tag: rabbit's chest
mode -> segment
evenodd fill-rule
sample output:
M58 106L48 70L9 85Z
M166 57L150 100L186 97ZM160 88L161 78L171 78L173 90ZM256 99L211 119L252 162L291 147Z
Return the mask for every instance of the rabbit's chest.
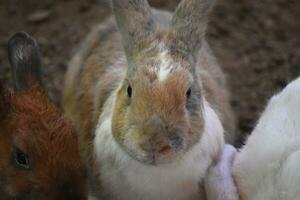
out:
M175 182L161 181L161 179L157 177L156 178L152 177L153 181L146 182L145 180L140 180L138 175L133 179L135 179L133 183L132 180L128 179L111 181L107 186L113 191L110 199L127 200L127 199L140 200L168 199L181 200L189 200L200 199L199 196L198 182L190 180L191 181L179 181Z
M134 160L123 151L114 140L109 129L104 127L110 127L110 122L106 121L97 131L95 141L95 151L97 158L101 163L96 174L101 174L100 178L101 186L103 190L101 193L104 199L123 200L127 199L140 200L166 199L183 200L202 199L199 187L199 183L204 176L210 162L206 155L202 155L201 147L196 145L192 152L189 152L180 162L164 165L153 166L145 165L135 160Z
M107 177L102 180L104 190L109 191L110 197L107 199L121 200L125 199L142 200L167 199L182 200L188 200L201 199L200 196L199 186L200 176L199 172L193 171L195 173L193 175L191 171L183 171L179 168L177 173L172 168L168 173L166 169L159 169L161 167L156 167L157 169L151 169L147 166L145 166L145 169L133 168L130 169L125 167L121 170L122 166L111 166L107 165L107 167L102 168L101 174L110 174L110 178Z

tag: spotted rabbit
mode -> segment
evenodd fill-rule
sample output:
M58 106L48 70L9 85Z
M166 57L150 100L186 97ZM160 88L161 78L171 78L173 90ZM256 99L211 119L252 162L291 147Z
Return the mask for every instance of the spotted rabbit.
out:
M111 18L94 29L87 37L79 51L71 60L67 74L64 95L64 108L66 113L74 122L79 130L80 146L81 152L89 167L89 175L91 179L91 189L96 195L101 191L103 199L180 199L201 198L201 181L208 167L218 156L223 147L223 125L225 129L225 137L227 142L234 142L234 123L224 79L224 75L218 65L205 39L205 33L209 14L214 2L210 0L183 0L176 10L173 16L168 12L152 10L146 0L112 0L112 7L115 17L115 21Z

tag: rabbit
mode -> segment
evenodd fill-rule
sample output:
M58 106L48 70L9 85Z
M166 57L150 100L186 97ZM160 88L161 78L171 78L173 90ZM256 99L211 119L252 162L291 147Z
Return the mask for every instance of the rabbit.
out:
M246 144L237 152L231 147L225 147L223 157L217 166L209 170L206 186L208 193L212 194L210 200L234 200L238 199L243 200L298 200L300 196L300 175L299 171L300 161L300 77L289 84L278 94L273 96L261 116L256 127L247 140ZM212 196L217 194L223 198L216 198ZM219 173L221 168L222 165L223 173ZM232 183L237 184L235 189ZM221 184L226 182L230 184ZM227 193L225 198L224 193Z
M1 129L0 134L0 194L2 200L63 200L67 199L78 200L83 200L87 199L87 173L83 163L80 159L76 133L70 121L63 117L63 113L50 100L44 91L41 73L42 69L41 64L40 51L35 40L25 32L18 32L11 37L8 43L8 52L9 60L11 65L12 77L14 89L12 90L2 84L0 86L0 125Z
M92 30L70 62L67 73L63 98L64 113L72 120L78 130L81 155L87 164L90 183L90 194L103 199L204 199L202 181L207 169L218 157L223 147L224 141L224 128L226 141L230 143L234 142L234 119L229 102L229 95L226 88L225 77L205 39L205 33L209 14L215 2L211 0L184 0L180 3L173 16L168 12L151 9L146 0L112 0L112 7L115 18L110 17Z

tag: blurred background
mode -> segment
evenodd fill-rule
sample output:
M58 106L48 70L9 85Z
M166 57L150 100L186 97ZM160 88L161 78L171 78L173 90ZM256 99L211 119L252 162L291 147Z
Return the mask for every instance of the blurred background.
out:
M219 0L212 13L207 35L208 40L227 76L228 83L232 94L232 104L238 120L238 131L241 136L241 141L250 133L269 98L293 79L300 75L300 2L296 0ZM61 91L64 83L64 74L67 68L68 61L80 42L94 25L102 21L111 14L108 0L0 0L0 78L10 85L10 74L6 49L6 45L9 38L14 32L25 31L31 34L37 39L43 54L43 62L45 70L46 86L52 99L60 106ZM148 0L152 6L173 11L180 0Z

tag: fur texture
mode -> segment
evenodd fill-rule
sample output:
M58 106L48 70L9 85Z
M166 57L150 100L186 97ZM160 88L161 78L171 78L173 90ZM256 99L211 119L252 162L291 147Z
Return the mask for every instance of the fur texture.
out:
M295 200L299 199L300 193L299 187L300 181L300 175L299 171L300 161L300 99L300 78L291 83L280 93L271 99L266 109L259 120L258 124L245 145L235 159L233 170L233 175L237 184L240 194L244 200Z
M208 194L208 200L214 200L218 199L227 200L236 200L238 195L243 200L298 200L300 195L299 185L300 181L299 165L300 165L300 93L300 77L287 86L282 92L272 97L261 117L255 129L249 137L246 143L237 155L232 164L232 160L235 154L231 147L226 147L223 151L223 155L218 165L210 169L206 179L206 187ZM235 181L237 190L233 186Z
M222 126L215 113L207 104L205 110L205 117L206 121L203 136L200 142L195 145L184 157L169 164L153 166L149 165L148 166L133 159L124 152L118 145L113 138L111 131L111 120L107 115L111 115L111 110L105 110L99 121L101 125L97 128L95 140L95 154L98 159L107 162L102 162L98 168L102 183L102 198L107 199L143 199L147 200L158 199L202 199L199 190L199 182L204 176L208 167L208 163L211 163L218 156L223 144L222 133ZM103 145L97 145L101 143Z
M183 41L187 44L190 51L197 52L201 47L206 30L208 18L208 14L209 14L216 0L208 0L204 1L194 0L185 0L180 3L178 7L175 11L174 17L172 19L171 25L173 29L174 34L179 38L179 40Z
M1 115L0 122L0 189L1 199L7 200L18 199L36 199L53 200L72 199L83 200L87 198L85 169L80 159L76 135L74 130L70 123L63 117L62 113L49 99L43 91L39 83L41 82L40 55L36 42L28 35L24 32L15 34L9 42L9 56L12 68L15 91L13 92L1 85L0 100L0 111Z
M182 29L176 29L177 21L183 17L175 12L174 16L167 12L151 10L146 0L121 1L113 0L112 6L116 19L116 23L111 18L95 28L83 43L82 47L69 64L64 95L64 108L66 113L78 127L81 153L88 164L92 190L97 192L102 191L108 199L133 197L139 187L131 179L127 196L121 197L127 186L118 175L112 182L103 177L113 173L105 170L119 171L125 174L132 170L124 165L140 168L137 177L144 177L144 173L149 169L149 176L153 176L152 182L145 186L158 186L161 179L160 173L170 168L170 174L166 175L168 181L172 185L172 168L178 167L186 177L187 182L192 183L193 191L188 191L177 198L186 199L189 195L194 196L197 190L194 178L183 172L190 170L180 164L191 155L198 151L214 151L205 141L216 141L212 146L222 147L223 141L222 133L212 132L205 130L207 126L211 127L216 121L221 121L226 131L226 139L229 143L234 141L234 122L229 102L224 76L206 42L204 36L209 9L212 5L211 1L204 0L194 4L206 5L200 18L197 13L189 13L195 18L190 23L193 34L192 39L196 46L189 46L193 42L178 36L186 35ZM204 157L195 162L191 167L202 169L201 173L191 170L201 183L202 174L218 155L207 153L211 156L208 160ZM177 189L171 185L163 191L158 187L149 191L158 195L170 197L170 188ZM181 2L178 13L188 12L190 0ZM148 199L152 194L141 189L139 199ZM113 186L115 182L121 183L119 188L114 188L114 192L118 196L112 196ZM207 118L206 113L210 109L214 114L212 118ZM115 159L123 158L126 162L116 162ZM112 159L108 156L112 154L117 158ZM199 24L204 27L194 29ZM201 159L205 161L196 166ZM213 140L207 139L207 137L216 138ZM108 165L112 166L107 168L101 168Z

